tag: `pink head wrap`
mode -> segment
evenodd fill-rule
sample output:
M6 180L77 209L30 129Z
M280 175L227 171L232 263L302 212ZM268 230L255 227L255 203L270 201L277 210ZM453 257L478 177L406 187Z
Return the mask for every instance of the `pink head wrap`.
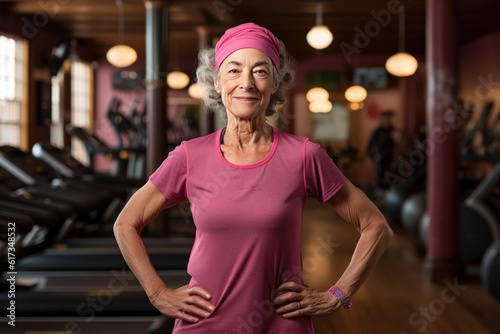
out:
M256 49L266 54L272 61L275 67L279 70L280 67L279 50L279 40L267 29L252 23L245 23L229 29L228 29L220 39L216 45L215 50L215 68L218 70L223 61L231 54L239 49L248 48Z

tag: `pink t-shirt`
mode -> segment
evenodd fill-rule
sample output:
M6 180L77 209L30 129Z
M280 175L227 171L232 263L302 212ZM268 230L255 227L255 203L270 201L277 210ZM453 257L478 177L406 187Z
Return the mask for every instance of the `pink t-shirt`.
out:
M345 178L322 148L305 138L274 130L274 142L271 150L263 161L248 165L238 165L228 162L221 153L220 146L221 129L209 135L184 142L172 151L155 173L150 177L151 182L163 193L167 200L173 203L189 200L196 229L196 235L188 266L188 272L192 278L189 286L199 285L212 294L211 302L217 307L211 315L193 325L177 319L173 333L299 333L304 334L313 333L311 317L305 317L289 320L275 314L271 301L275 290L282 282L293 280L302 284L301 236L304 201L310 194L322 202L329 200L344 184Z

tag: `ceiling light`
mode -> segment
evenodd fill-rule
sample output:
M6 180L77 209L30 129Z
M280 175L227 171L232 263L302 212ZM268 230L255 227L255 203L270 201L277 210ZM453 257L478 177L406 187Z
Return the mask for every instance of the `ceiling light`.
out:
M124 31L123 12L123 0L115 0L119 10L118 21L119 43L108 50L106 54L106 58L113 66L121 68L131 66L137 59L137 54L135 50L130 46L124 45L123 40Z
M352 111L361 110L359 109L363 108L364 104L361 102L353 102L349 104L349 109L351 109Z
M189 76L185 73L180 71L173 71L167 74L167 84L170 88L175 89L182 89L186 87L189 84L190 80Z
M347 101L351 102L355 102L357 103L361 102L365 100L367 96L367 92L365 88L361 86L357 85L355 85L350 87L346 90L344 95Z
M333 36L327 26L323 25L316 25L309 31L306 37L308 44L312 47L316 49L324 49L331 44L333 40Z
M402 77L410 76L414 74L418 67L418 63L416 59L411 55L405 52L399 52L387 59L385 66L388 72L395 76Z
M306 98L308 102L321 101L328 100L329 97L329 93L323 88L319 87L316 87L309 89L307 93L306 94Z
M193 98L198 99L203 99L205 95L206 89L201 85L195 82L190 86L188 90L188 94Z
M332 43L333 39L333 35L327 26L322 24L322 3L318 3L316 7L316 25L307 33L306 40L310 46L316 49L324 49Z
M113 66L121 68L131 66L137 59L137 54L134 49L129 46L120 44L121 45L116 45L109 49L106 55L106 58Z
M416 59L410 54L405 52L405 10L404 1L401 1L401 10L399 14L399 49L400 51L387 59L385 66L388 72L393 75L399 77L404 77L412 75L415 73L418 67L418 63Z
M318 113L327 113L331 111L333 107L332 103L328 100L322 100L320 101L314 101L309 104L309 108L311 112Z

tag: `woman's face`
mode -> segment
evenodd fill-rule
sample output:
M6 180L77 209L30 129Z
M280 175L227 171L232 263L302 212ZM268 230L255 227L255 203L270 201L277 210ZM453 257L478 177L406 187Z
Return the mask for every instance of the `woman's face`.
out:
M251 119L264 113L269 103L271 95L277 90L277 79L274 77L273 64L269 57L259 50L247 48L235 51L224 60L220 67L220 77L214 81L216 90L220 95L228 113L242 119Z

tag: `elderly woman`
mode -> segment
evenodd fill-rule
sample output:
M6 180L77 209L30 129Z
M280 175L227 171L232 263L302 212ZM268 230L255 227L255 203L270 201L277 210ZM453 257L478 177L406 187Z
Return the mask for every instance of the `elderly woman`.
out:
M388 245L393 234L381 213L362 192L346 179L321 147L305 138L281 132L267 123L267 118L275 112L274 106L283 101L284 91L293 77L284 47L270 31L251 22L227 30L214 49L200 51L197 74L199 82L209 87L205 103L211 108L223 110L227 116L227 126L209 135L184 142L172 151L143 187L130 199L115 223L115 234L124 258L142 285L153 305L163 314L176 319L174 333L313 333L311 317L330 315L342 307L347 309L352 306L351 299ZM332 206L337 213L356 228L361 235L349 265L340 279L327 291L317 291L303 284L301 268L301 234L303 206L308 195ZM150 261L140 236L142 230L161 210L188 199L196 227L196 236L188 266L191 281L188 286L172 289L159 276Z

